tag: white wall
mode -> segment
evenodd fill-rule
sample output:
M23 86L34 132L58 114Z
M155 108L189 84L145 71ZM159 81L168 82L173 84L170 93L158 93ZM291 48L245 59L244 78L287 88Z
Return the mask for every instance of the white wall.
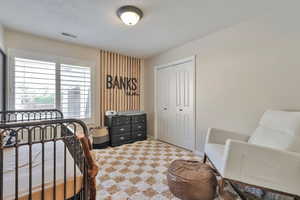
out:
M215 127L240 132L244 134L250 134L255 128L261 115L268 109L300 109L300 59L299 55L300 49L300 14L297 9L299 6L291 6L288 8L281 8L280 11L273 11L265 15L222 30L163 53L159 55L146 60L145 75L145 109L149 115L149 125L150 133L153 134L154 124L154 89L153 66L163 64L193 55L197 55L196 74L196 132L197 151L203 151L204 143L206 132L209 127Z
M47 38L25 33L7 29L5 31L6 49L15 49L33 52L36 52L42 54L54 55L57 56L74 58L78 59L89 60L99 63L99 50L95 48L87 47L56 40L49 39Z
M4 47L4 28L0 23L0 49L2 49L3 51Z

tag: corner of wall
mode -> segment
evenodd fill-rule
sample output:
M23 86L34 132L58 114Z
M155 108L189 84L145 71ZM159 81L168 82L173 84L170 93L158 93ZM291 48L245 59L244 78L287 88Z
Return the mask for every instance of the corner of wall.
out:
M4 51L5 51L5 47L4 32L4 28L2 24L0 24L0 49Z

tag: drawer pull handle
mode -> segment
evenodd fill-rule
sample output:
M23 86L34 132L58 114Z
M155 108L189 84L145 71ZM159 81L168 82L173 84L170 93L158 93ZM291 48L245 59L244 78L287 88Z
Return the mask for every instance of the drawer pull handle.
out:
M122 128L121 127L120 131L124 131L126 129Z
M142 136L142 134L138 134L138 136Z
M138 126L139 129L143 127L142 126Z
M121 141L122 140L126 139L124 137L120 137Z

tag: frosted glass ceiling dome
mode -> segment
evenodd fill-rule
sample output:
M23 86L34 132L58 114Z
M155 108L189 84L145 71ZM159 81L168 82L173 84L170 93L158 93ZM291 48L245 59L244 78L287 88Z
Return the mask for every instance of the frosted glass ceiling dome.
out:
M127 5L129 6L124 6L120 8L117 10L117 14L123 22L125 24L129 26L133 26L136 25L143 16L143 12L138 8L134 6L131 6Z

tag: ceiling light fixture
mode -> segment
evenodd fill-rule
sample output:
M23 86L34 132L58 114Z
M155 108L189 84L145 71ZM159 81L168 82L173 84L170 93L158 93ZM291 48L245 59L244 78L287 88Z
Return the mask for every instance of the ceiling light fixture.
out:
M137 24L139 20L143 17L143 12L138 8L134 6L127 5L127 6L120 7L117 11L117 14L119 17L123 22L125 24L129 26L133 26Z

